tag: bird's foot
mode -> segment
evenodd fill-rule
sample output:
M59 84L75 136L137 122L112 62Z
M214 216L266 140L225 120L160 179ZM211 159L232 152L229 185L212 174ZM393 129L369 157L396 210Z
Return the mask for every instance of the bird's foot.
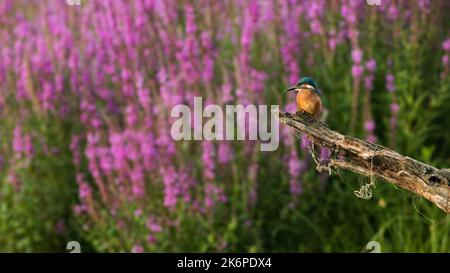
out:
M304 114L305 112L306 114L306 112L300 109L300 111L299 109L296 113L297 116L300 116Z
M311 124L317 121L318 120L317 117L315 117L309 113L301 109L296 112L296 116L301 116L305 119L304 120L308 122L308 124Z

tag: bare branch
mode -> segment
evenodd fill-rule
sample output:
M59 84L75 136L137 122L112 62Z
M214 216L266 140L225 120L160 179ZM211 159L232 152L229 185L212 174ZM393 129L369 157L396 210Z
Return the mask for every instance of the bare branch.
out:
M342 168L363 175L380 178L397 186L421 196L431 201L444 211L450 214L450 171L443 169L441 170L398 153L385 147L363 140L341 134L333 130L329 129L327 125L317 120L312 119L309 114L302 112L298 112L295 114L274 112L280 121L293 129L296 134L306 134L317 145L329 148L332 153L332 156L325 166L318 166L318 169L328 169L331 167Z

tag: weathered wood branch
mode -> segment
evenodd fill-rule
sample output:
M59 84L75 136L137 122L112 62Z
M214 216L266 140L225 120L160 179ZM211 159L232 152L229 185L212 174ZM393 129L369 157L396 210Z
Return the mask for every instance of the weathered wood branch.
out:
M281 122L292 128L296 133L305 134L317 145L329 148L332 153L330 159L317 169L326 169L332 167L345 169L363 175L380 178L397 186L407 190L425 198L432 202L445 212L450 213L450 170L439 169L398 153L385 147L363 140L349 136L343 135L331 129L325 124L317 120L313 120L309 114L302 112L297 112L296 114L276 112L275 114Z

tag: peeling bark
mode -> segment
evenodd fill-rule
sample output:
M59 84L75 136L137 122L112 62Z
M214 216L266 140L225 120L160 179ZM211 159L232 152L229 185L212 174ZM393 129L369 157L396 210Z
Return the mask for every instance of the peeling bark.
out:
M306 134L316 145L329 148L332 153L332 157L326 162L318 166L318 170L328 169L331 167L342 168L362 175L380 178L397 186L407 190L425 198L432 202L445 212L450 213L450 171L445 169L439 169L398 153L383 146L349 136L343 135L331 129L325 124L312 118L308 113L302 112L297 112L296 114L275 112L280 121L293 129L296 134Z

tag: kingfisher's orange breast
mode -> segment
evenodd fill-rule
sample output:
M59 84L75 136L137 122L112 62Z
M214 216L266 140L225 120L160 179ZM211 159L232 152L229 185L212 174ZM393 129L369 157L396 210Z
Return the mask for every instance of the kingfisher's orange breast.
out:
M315 117L319 115L321 113L322 109L322 104L320 96L313 91L312 91L308 89L302 89L298 91L296 98L296 102L299 110L302 110L309 113L310 114Z

